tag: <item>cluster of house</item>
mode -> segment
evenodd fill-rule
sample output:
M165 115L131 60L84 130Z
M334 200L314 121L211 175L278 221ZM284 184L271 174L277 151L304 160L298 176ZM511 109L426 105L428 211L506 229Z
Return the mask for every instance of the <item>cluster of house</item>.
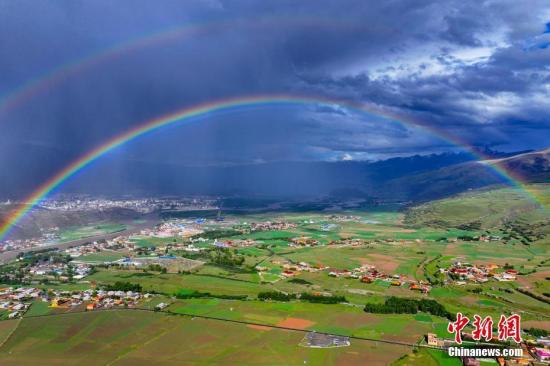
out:
M348 238L346 239L342 239L330 241L328 244L329 246L344 247L348 246L357 247L370 243L363 239L357 238Z
M343 222L358 222L362 220L362 218L358 216L350 215L336 215L335 214L327 216L328 219L332 221Z
M92 269L90 265L82 263L74 264L62 263L58 263L47 261L45 261L30 267L28 270L31 275L51 277L56 277L62 280L69 277L68 273L71 272L73 279L80 280L89 275Z
M75 247L70 248L64 251L73 258L77 258L85 255L97 253L105 251L116 251L129 253L130 252L138 252L144 254L140 252L146 251L146 254L161 256L168 252L169 249L176 250L181 250L191 252L198 252L205 249L196 247L191 243L179 243L168 242L163 245L159 245L152 248L146 248L139 246L137 246L135 241L136 237L119 236L113 239L104 241L94 242ZM157 236L157 230L143 230L141 235L152 236ZM192 235L188 231L186 235ZM171 237L174 235L168 235Z
M202 247L198 247L193 244L181 243L175 243L171 245L171 249L175 250L179 250L189 252L195 252L195 253L207 250L207 248Z
M518 345L522 350L522 356L508 358L498 357L494 360L481 359L470 357L462 357L461 360L464 365L471 366L479 366L484 361L496 362L498 365L505 366L532 365L537 365L550 364L550 338L546 337L542 337L535 340L527 340ZM430 346L446 349L454 345L454 340L439 338L436 334L428 333L426 337L427 344ZM472 335L468 333L462 333L463 339L473 341ZM491 342L499 343L498 338L495 336Z
M362 266L349 270L343 270L331 268L328 269L328 275L332 277L339 277L359 279L364 283L371 283L378 280L389 282L391 286L401 287L406 285L411 290L427 294L432 289L427 282L411 279L404 275L399 274L389 275L377 270L375 266L368 264L363 264Z
M124 257L112 263L120 266L129 267L136 269L143 268L153 265L159 266L165 269L169 273L177 273L183 271L189 271L198 267L204 264L203 262L172 255L160 255L162 256L139 257Z
M115 307L134 307L144 298L152 296L151 294L143 294L131 291L116 291L94 290L89 289L84 291L55 291L51 293L51 298L45 297L41 298L45 301L49 301L52 308L68 308L82 305L82 304L86 303L86 310L93 310L102 308L107 309Z
M137 305L141 299L152 297L152 294L143 294L131 291L117 291L95 290L90 289L82 291L66 291L52 290L44 291L40 289L31 287L9 287L5 288L0 288L0 310L8 311L8 318L13 319L21 316L32 306L32 302L40 300L48 302L50 307L55 308L69 308L81 305L86 303L86 310L92 310L100 308L110 308L119 306L126 307L132 307Z
M40 296L41 290L33 288L17 288L9 287L0 289L0 309L8 312L8 318L13 319L19 317L27 311L30 306L31 300Z
M253 246L257 244L256 240L250 239L236 239L232 240L223 241L215 240L213 244L213 245L217 247L228 248L243 248Z
M296 228L298 224L286 222L272 222L268 221L266 222L253 222L248 225L248 232L263 231L271 231L286 230Z
M372 239L368 240L357 238L349 238L347 239L340 239L331 241L327 244L334 248L339 248L345 246L350 246L357 247L370 244L375 244L379 243L383 244L400 245L405 245L423 242L419 239L412 240L398 239L391 239L387 238L383 239Z
M200 234L205 231L200 228L200 224L187 220L175 220L165 222L152 229L145 229L140 232L141 235L160 238L183 237L188 237Z
M481 283L487 282L491 277L499 281L515 281L519 271L512 269L506 269L502 271L499 271L500 267L496 264L478 265L460 262L455 262L453 265L446 269L440 267L440 271L449 275L453 279L455 284L460 285L466 284L466 281Z
M319 245L319 241L310 237L302 236L300 237L291 238L289 244L290 247L308 247L315 246Z
M315 272L323 270L327 268L316 265L311 265L306 262L292 263L288 261L275 259L271 261L272 264L281 268L280 278L290 278L294 277L298 275L302 272ZM270 270L270 268L266 266L259 265L254 268L259 272L266 272Z
M496 235L482 235L478 236L473 236L470 238L460 237L462 238L454 237L449 237L441 239L439 240L441 241L445 241L450 243L454 243L459 241L460 240L473 241L490 242L501 241L503 237Z
M374 265L366 264L350 270L346 269L343 270L320 265L318 264L313 265L306 262L293 263L283 260L276 259L271 261L272 264L277 266L282 269L280 276L282 278L291 278L299 275L303 272L312 272L327 271L329 276L338 278L342 277L347 278L359 279L362 283L371 283L377 280L387 281L390 285L399 287L406 286L411 290L417 291L428 294L431 288L427 282L410 279L404 275L388 275L377 270ZM259 265L255 267L258 272L267 272L271 267Z
M87 211L104 210L110 208L124 208L133 210L142 213L148 213L160 210L167 210L184 209L188 210L201 209L213 209L217 208L215 199L205 198L181 198L177 199L163 198L120 199L116 200L111 199L91 198L87 196L79 196L68 195L60 198L44 200L40 205L51 210L68 211Z
M131 239L128 244L128 250L136 252L139 254L157 255L162 256L169 252L169 250L177 251L194 252L198 252L203 251L208 249L204 247L195 246L193 243L199 243L206 242L209 240L200 237L195 239L189 239L190 243L186 242L176 242L168 241L162 245L158 245L150 247L145 247L135 246L135 243L132 241L134 238Z
M285 278L289 278L293 277L297 275L301 272L316 272L322 270L326 268L318 265L311 265L308 263L303 261L298 263L289 263L291 262L282 263L281 266L283 270L280 275Z
M41 203L39 206L54 210L63 211L82 211L101 210L112 207L119 207L128 208L141 213L149 213L161 209L212 209L217 208L214 199L202 198L162 199L151 198L130 200L91 199L84 197L69 197L65 199L48 200ZM11 251L24 251L28 249L51 244L59 238L59 227L52 227L42 232L40 237L25 239L10 240L0 241L0 252ZM179 236L187 236L199 233L198 228L194 227L187 222L185 226L180 226L179 222L169 223L158 228L144 231L143 235L148 235L162 237L166 235L173 236L172 232Z
M495 241L499 241L503 238L501 236L495 235L482 235L476 238L480 241L486 242Z
M129 248L133 248L133 244L128 241L127 237L120 236L110 240L100 241L96 241L86 244L69 248L64 251L73 258L77 258L85 255L97 253L107 250L117 250Z
M33 248L46 245L52 240L43 236L39 238L21 239L14 239L16 240L11 239L0 242L0 252L11 251L24 251L27 249Z

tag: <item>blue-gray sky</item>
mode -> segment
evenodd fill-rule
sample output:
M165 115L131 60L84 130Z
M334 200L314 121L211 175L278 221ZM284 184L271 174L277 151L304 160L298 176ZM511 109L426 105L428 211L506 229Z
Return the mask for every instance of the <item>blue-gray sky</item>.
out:
M201 102L243 95L278 93L317 95L373 104L441 130L471 144L502 150L536 149L548 146L550 131L550 3L546 1L363 1L240 1L48 0L0 0L0 96L9 97L21 86L67 64L137 38L192 24L204 27L190 35L152 44L89 65L60 79L10 108L0 107L0 178L7 182L3 188L30 182L37 184L93 146L145 120ZM228 115L214 115L195 125L158 131L104 158L114 166L122 167L129 161L162 162L172 165L225 165L278 161L382 159L395 156L453 150L448 143L421 130L341 108L314 105L247 110Z

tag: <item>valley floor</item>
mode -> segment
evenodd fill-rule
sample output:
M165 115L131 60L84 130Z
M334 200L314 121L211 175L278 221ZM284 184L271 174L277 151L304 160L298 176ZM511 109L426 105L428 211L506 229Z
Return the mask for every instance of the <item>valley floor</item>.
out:
M421 348L413 353L414 344L425 344L426 334L431 333L442 339L449 339L446 317L425 312L406 314L385 314L364 312L365 304L383 304L388 298L433 300L451 314L491 316L498 321L501 314L521 313L523 329L535 328L550 332L550 249L548 216L545 210L505 189L472 193L415 207L405 212L380 210L339 212L272 213L227 216L224 221L208 220L202 224L204 240L192 242L199 252L185 252L190 238L134 235L128 239L139 255L126 248L83 255L77 261L96 268L82 280L64 281L46 275L31 277L24 286L38 287L49 293L73 292L127 284L157 294L138 303L137 307L145 310L85 310L91 299L69 308L51 306L51 299L30 301L30 307L22 319L0 321L0 365L75 365L80 364L137 365L209 365L228 364L251 365L341 365L360 364L379 365L460 365L459 361L438 350ZM141 268L111 264L128 255L135 259L163 255L183 263L198 263L186 270L151 266ZM350 338L350 346L331 348L303 347L306 332L328 333ZM235 231L252 222L263 225L267 222L285 223L284 228L246 232ZM36 258L2 267L2 274L23 272ZM340 299L333 304L316 303L319 297ZM290 297L285 299L261 300L273 293ZM550 188L537 187L546 196L550 197ZM162 311L151 311L161 303L166 304ZM503 202L502 196L515 199Z

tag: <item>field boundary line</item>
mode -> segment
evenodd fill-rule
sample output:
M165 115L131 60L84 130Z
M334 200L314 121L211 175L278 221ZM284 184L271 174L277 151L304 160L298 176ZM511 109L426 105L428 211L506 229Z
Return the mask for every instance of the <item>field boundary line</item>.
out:
M20 318L16 320L17 322L16 326L12 329L12 330L5 338L0 344L0 348L2 348L5 343L9 340L15 331L16 331L20 324L23 319L24 318Z

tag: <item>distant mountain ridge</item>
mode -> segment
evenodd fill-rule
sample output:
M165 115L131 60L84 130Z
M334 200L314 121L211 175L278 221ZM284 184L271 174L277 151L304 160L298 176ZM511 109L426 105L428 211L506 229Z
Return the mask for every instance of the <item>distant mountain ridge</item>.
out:
M523 152L516 154L491 152L491 156L500 156L486 161L476 161L472 155L467 153L449 153L403 157L373 162L359 161L321 162L284 162L218 167L191 167L137 162L129 163L125 166L109 166L108 162L81 172L78 177L62 187L64 192L98 194L110 196L132 195L139 196L172 195L218 195L222 196L299 198L331 196L340 199L361 197L411 201L423 201L445 197L468 190L507 182L488 164L495 164L520 176L528 182L550 182L550 148L541 151ZM10 189L2 189L4 195Z
M520 177L529 182L538 183L543 183L550 182L550 148L542 150L523 153L509 157L502 158L489 161L489 162L497 165L520 176Z
M522 182L531 183L550 183L550 148L538 151L522 152L518 154L497 159L466 162L445 167L418 174L413 174L388 181L384 187L376 193L381 197L399 197L404 200L419 201L426 201L446 197L469 190L497 184L509 183L509 180L494 169L493 165L503 169L513 177L518 177Z

